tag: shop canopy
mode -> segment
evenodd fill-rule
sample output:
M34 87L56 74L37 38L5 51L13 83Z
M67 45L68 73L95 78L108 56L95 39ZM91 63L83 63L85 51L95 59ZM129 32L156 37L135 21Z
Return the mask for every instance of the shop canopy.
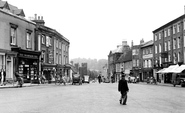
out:
M177 68L176 69L174 72L175 73L181 73L184 69L185 71L185 65L182 65Z
M160 70L155 73L163 73L163 71L164 71L168 68L164 68Z
M178 64L176 65L172 65L168 67L168 68L163 71L163 73L174 73L175 71L179 66Z

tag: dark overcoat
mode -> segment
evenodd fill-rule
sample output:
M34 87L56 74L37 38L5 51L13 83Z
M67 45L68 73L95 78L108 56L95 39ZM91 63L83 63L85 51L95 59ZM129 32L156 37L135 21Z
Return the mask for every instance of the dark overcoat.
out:
M122 79L119 81L118 87L118 91L122 92L120 93L124 93L128 91L129 91L128 85L126 80Z

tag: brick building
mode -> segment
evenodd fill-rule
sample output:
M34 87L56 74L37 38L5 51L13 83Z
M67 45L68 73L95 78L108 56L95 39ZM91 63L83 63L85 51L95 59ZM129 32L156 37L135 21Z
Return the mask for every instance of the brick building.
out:
M181 64L185 62L185 41L185 15L183 15L175 19L160 27L153 31L154 49L154 67L155 65L154 73L161 69L165 67L167 67L173 64ZM171 83L171 80L172 74L166 74L164 77L164 82L167 83ZM156 74L157 78L159 78L159 76L160 75Z

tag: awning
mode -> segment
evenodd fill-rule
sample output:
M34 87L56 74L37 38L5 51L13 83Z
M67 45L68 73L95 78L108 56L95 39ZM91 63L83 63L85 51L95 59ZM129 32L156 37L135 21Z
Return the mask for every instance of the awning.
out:
M185 65L182 65L177 68L176 69L174 72L175 73L181 73L184 69L185 71Z
M178 63L177 65L172 65L168 67L168 68L163 71L163 73L171 73L175 72L175 70L179 67Z
M163 73L163 71L164 71L168 68L164 68L162 69L155 73Z

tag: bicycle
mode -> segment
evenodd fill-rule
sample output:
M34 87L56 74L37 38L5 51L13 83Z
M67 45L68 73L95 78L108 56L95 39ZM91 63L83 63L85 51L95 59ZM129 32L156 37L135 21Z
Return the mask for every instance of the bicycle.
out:
M61 77L58 75L56 75L55 78L55 85L59 85L63 83L64 83L65 86L66 84L66 83L63 77Z

